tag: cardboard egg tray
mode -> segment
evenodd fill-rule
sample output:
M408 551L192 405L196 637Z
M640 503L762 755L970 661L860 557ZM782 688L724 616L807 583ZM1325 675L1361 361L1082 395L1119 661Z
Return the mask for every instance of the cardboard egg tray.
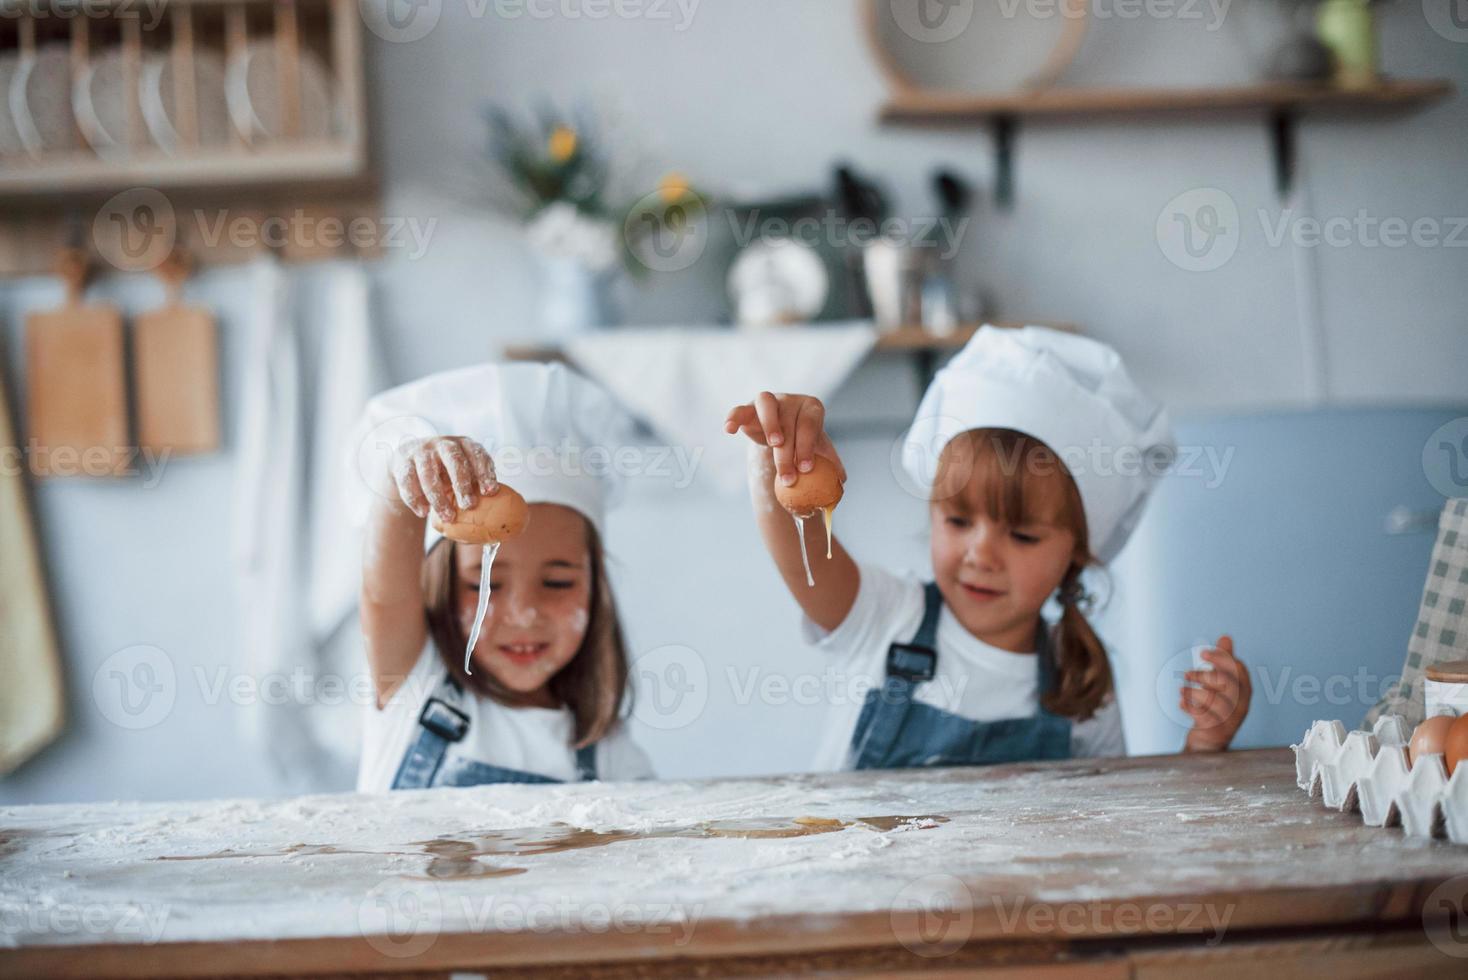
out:
M1347 731L1340 721L1314 721L1299 745L1290 746L1295 753L1298 785L1313 798L1321 798L1326 806L1345 812L1358 810L1367 826L1401 826L1409 836L1445 837L1456 843L1468 843L1468 765L1459 765L1450 779L1441 754L1425 755L1409 764L1407 746L1410 732L1403 718L1387 714L1378 720L1372 731Z

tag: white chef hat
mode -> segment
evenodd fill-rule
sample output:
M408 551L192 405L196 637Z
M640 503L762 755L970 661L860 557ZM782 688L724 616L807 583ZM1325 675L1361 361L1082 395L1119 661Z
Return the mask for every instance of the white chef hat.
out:
M1077 484L1087 520L1090 552L1104 563L1115 557L1134 529L1156 478L1171 464L1175 449L1167 411L1134 385L1115 349L1095 340L1034 325L1010 330L984 325L937 375L927 390L902 445L902 465L921 493L931 494L939 456L948 442L960 433L974 428L1004 428L1019 431L1044 442L1059 455Z
M604 536L606 509L615 502L622 488L612 461L619 448L636 444L636 422L599 386L561 364L517 363L487 363L434 374L378 394L369 401L354 442L352 463L360 477L355 481L365 492L359 495L353 520L365 524L373 466L387 470L396 447L405 439L453 435L470 437L483 445L494 460L497 477L523 495L528 503L556 503L577 510ZM425 552L443 536L426 523Z

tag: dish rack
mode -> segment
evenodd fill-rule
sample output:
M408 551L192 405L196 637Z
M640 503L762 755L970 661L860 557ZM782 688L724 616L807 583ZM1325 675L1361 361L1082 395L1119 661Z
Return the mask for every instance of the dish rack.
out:
M1326 806L1344 812L1359 811L1365 825L1379 827L1400 825L1409 836L1446 838L1458 844L1468 843L1468 765L1459 765L1449 778L1442 754L1429 754L1410 762L1407 749L1410 732L1403 718L1384 714L1370 731L1350 731L1339 721L1314 721L1299 745L1292 745L1296 760L1297 784L1313 799L1320 798Z
M0 18L0 275L47 272L57 247L69 244L65 224L85 227L115 196L141 188L164 195L172 205L266 215L290 206L345 219L375 212L377 192L368 164L361 32L363 19L356 0L95 0L86 3L34 0ZM217 247L193 240L196 261L239 261L226 245Z
M355 0L152 0L147 5L127 0L98 0L94 4L31 8L0 23L0 194L104 188L144 180L151 186L206 184L224 175L234 182L317 175L350 176L361 171L364 144L360 25Z

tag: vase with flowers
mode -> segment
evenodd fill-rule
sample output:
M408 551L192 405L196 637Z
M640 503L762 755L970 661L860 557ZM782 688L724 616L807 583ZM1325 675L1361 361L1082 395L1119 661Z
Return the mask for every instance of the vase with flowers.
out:
M652 193L637 194L628 160L615 158L601 137L595 120L585 113L567 114L543 108L528 125L498 106L486 110L490 133L490 157L510 211L523 221L528 243L536 257L540 273L538 314L543 333L557 338L616 323L618 316L612 293L622 273L638 274L647 268L637 257L640 240L668 209L648 206L649 201L683 205L695 195L682 175L667 174Z

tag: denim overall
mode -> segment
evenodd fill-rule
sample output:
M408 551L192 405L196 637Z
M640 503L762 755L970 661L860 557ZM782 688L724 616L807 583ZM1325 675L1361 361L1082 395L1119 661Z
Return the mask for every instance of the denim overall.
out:
M470 759L458 758L443 766L449 745L461 741L469 730L469 717L455 705L462 694L459 684L447 673L424 706L419 719L420 731L405 755L392 784L392 789L413 789L447 786L471 786L495 783L559 783L563 781L539 774L491 765ZM596 780L595 745L588 745L576 750L576 764L579 780Z
M916 686L933 678L937 663L936 636L943 598L935 583L929 582L924 589L925 608L921 624L910 643L893 642L888 649L885 680L882 689L869 691L853 732L850 757L853 769L900 768L977 765L1071 757L1071 720L1046 711L1041 705L1032 717L976 721L913 700ZM1042 622L1036 637L1040 695L1048 690L1054 671L1053 655L1047 630Z

